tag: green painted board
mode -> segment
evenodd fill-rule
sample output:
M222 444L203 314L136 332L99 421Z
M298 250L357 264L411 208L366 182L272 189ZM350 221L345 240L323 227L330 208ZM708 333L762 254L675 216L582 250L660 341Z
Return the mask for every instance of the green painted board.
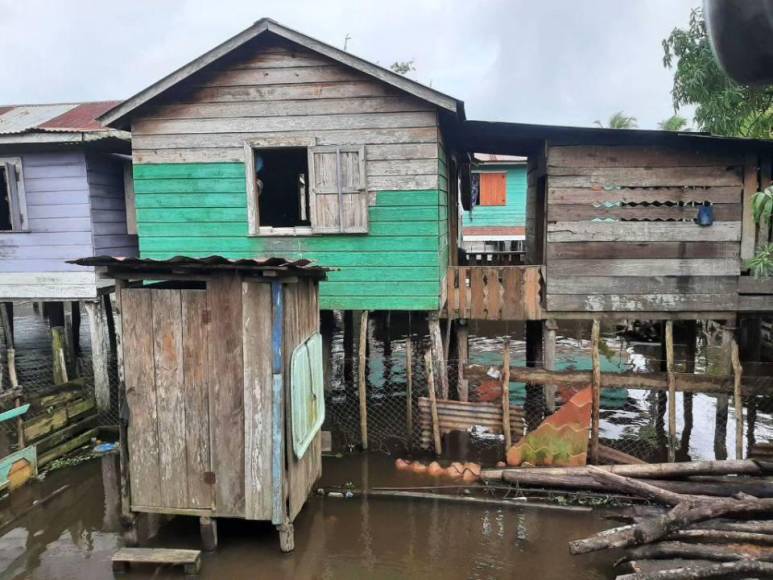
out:
M290 403L291 407L293 449L298 460L303 457L323 424L325 415L324 398L323 362L322 335L315 333L302 344L298 345L294 350L291 361Z

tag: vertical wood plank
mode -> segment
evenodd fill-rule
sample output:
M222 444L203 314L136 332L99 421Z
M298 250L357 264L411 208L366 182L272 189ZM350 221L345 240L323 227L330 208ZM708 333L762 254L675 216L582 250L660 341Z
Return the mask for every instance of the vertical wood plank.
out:
M469 305L470 301L468 299L468 284L469 268L465 267L460 267L458 270L459 308L459 316L463 318L469 318Z
M241 517L244 513L244 409L241 280L237 275L225 275L210 279L207 284L207 296L210 321L209 331L210 343L208 348L211 421L214 427L212 431L212 464L216 479L215 488L216 515Z
M458 302L459 296L456 284L458 273L458 269L453 267L449 267L446 276L446 314L448 319L452 319L459 316L458 309Z
M668 389L668 413L669 417L668 424L668 461L673 463L676 459L676 384L674 372L674 354L673 331L673 321L668 319L665 323L665 335L666 365Z
M272 519L272 478L271 469L272 447L272 396L271 337L272 300L270 284L248 281L244 281L242 287L244 370L245 471L247 475L245 490L245 517L249 519Z
M509 389L510 377L510 344L509 337L505 339L503 347L503 365L502 394L501 399L503 416L503 420L502 424L505 443L505 452L506 454L512 444L510 416L510 393Z
M545 370L552 371L556 370L556 337L558 326L557 321L548 319L543 322L543 363ZM557 389L557 385L547 385L543 386L545 402L545 406L548 413L554 413L556 406L555 398Z
M457 327L458 372L457 386L459 401L468 401L469 397L469 383L464 374L464 366L468 363L469 351L469 329L467 319L459 319Z
M756 232L756 225L753 218L752 198L755 192L759 190L758 171L758 158L756 154L748 154L745 158L743 177L743 210L742 227L741 250L741 259L746 260L751 259L754 255Z
M470 318L475 319L481 319L485 318L485 290L483 268L476 268L474 267L470 269L471 305Z
M433 358L430 351L426 351L424 359L427 376L427 383L431 409L432 427L435 453L440 456L442 452L442 444L440 435L437 405L437 398L434 378L433 363Z
M109 343L108 328L104 303L101 299L94 302L90 301L84 303L88 318L92 351L92 364L94 375L94 383L97 406L100 411L107 413L110 409L109 358ZM150 317L147 322L150 323Z
M487 309L487 317L491 320L501 320L502 298L502 286L499 279L499 268L490 268L486 270L487 290L487 296L488 300Z
M209 341L207 318L207 296L205 290L181 290L182 315L183 365L183 394L185 405L185 436L188 486L188 507L203 509L214 507L214 498L213 487L208 475L212 470L210 451L210 421L209 388L207 373Z
M433 359L436 365L433 370L437 371L436 379L438 380L441 399L448 399L449 395L449 387L447 367L446 361L444 355L444 350L438 314L435 312L430 312L428 316L428 323L429 329L431 350Z
M162 501L165 506L179 508L187 507L187 481L185 413L183 394L182 317L182 311L180 290L164 289L150 290L153 312L151 333L154 338L154 352L158 423L159 470Z
M592 463L598 464L599 459L599 440L600 408L601 373L599 343L600 339L600 323L598 319L594 319L593 322L591 339L592 347L592 410L591 427L590 458Z
M368 323L368 311L361 311L360 320L360 330L358 352L358 391L359 403L360 423L361 443L364 450L368 450L368 430L367 407L367 388L366 365Z
M507 267L503 269L503 286L504 298L502 312L502 318L506 320L516 320L520 319L522 300L520 299L521 295L519 284L519 274L520 270L516 268Z
M152 324L152 304L150 291L145 289L124 289L122 293L122 328L124 339L124 352L132 355L124 357L124 378L126 386L126 400L129 410L129 422L127 428L128 451L131 481L131 505L158 507L162 506L159 473L159 454L157 428L157 408L154 363L154 343L152 334L148 331Z
M412 404L413 393L412 351L413 347L410 329L406 337L405 350L406 380L406 430L408 439L411 440L413 436L413 402Z
M741 365L738 344L734 338L731 347L731 362L733 370L734 380L734 403L736 427L735 440L736 459L739 460L743 459L743 444L744 426L743 403L741 390L741 386L743 369Z

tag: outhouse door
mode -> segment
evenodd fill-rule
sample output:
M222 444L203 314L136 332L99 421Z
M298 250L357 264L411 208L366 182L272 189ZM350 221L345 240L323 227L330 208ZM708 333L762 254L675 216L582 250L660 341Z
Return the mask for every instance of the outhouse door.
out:
M207 296L206 290L187 289L122 288L121 296L123 367L128 413L127 434L131 505L134 511L153 511L186 510L207 512L214 509L214 476L211 464L209 399L207 366L209 346Z

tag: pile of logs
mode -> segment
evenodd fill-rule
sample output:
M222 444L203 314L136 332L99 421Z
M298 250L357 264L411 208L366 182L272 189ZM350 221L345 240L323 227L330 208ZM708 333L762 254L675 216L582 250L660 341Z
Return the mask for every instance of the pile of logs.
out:
M570 553L583 554L608 549L626 549L626 554L617 564L629 563L634 573L618 576L618 580L723 578L742 577L773 577L773 480L765 474L773 474L769 462L741 461L708 461L704 462L569 468L484 470L482 479L500 479L521 485L532 485L539 477L553 485L560 480L572 480L573 486L627 493L669 506L669 510L632 518L629 524L570 542Z

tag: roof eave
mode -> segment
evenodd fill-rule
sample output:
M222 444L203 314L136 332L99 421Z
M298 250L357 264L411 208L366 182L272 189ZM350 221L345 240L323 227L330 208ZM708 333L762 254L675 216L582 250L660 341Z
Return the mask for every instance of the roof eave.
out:
M79 131L31 131L23 133L0 134L0 145L29 144L70 144L87 143L113 138L129 142L131 139L130 133L123 130L112 130L83 132Z
M268 31L378 79L448 111L464 116L464 106L461 101L372 63L286 27L268 18L263 18L253 25L141 91L97 118L104 125L119 129L127 128L126 120L131 113L179 83L263 33Z

